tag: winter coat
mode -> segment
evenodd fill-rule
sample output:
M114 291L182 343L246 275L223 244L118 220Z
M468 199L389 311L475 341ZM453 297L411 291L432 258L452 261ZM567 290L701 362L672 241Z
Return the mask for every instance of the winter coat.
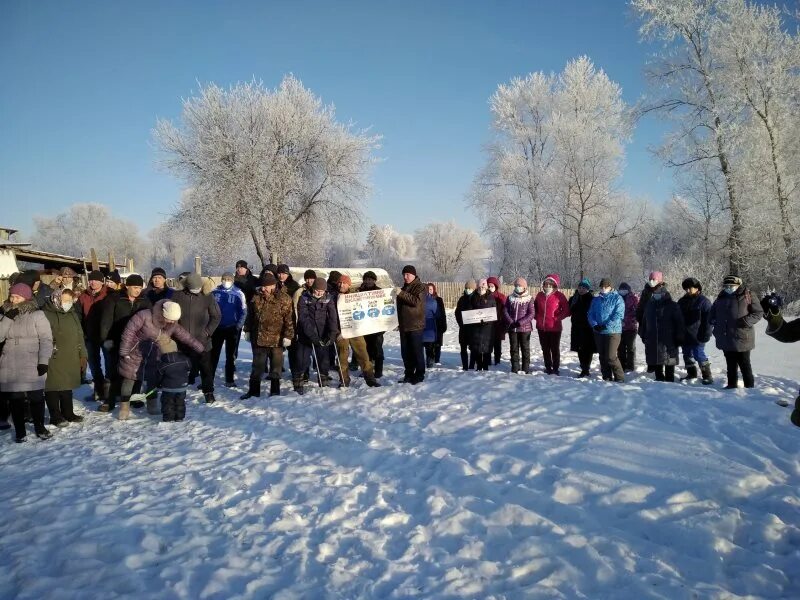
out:
M495 305L497 312L497 319L493 325L495 341L501 341L505 339L506 331L507 328L505 323L504 314L504 309L507 298L500 290L500 283L498 278L494 277L489 277L486 282L489 283L494 284L496 288L495 292L491 293L495 300Z
M83 332L78 315L73 308L66 313L49 301L42 310L50 325L53 339L53 352L49 362L49 367L45 384L45 391L60 391L73 390L81 386L81 359L87 359L88 355L84 343Z
M664 291L661 299L655 299L652 295L646 308L639 332L644 342L646 361L647 365L669 365L676 366L679 362L679 351L685 340L684 336L685 328L684 320L679 305L672 298L668 292Z
M178 303L181 307L181 315L179 324L204 346L205 350L211 350L211 336L218 326L221 318L219 306L212 295L194 294L185 289L176 292L172 297L172 301Z
M477 323L472 325L470 344L471 351L478 353L488 353L492 351L496 340L495 333L495 321L491 321L483 323ZM493 295L488 292L482 296L476 291L470 296L470 310L474 310L492 308L496 308L497 301Z
M425 298L425 324L423 334L423 343L433 343L437 341L440 324L439 310L439 304L436 297L426 293Z
M234 286L239 288L244 294L248 305L251 301L255 293L256 288L259 287L259 279L248 269L246 274L243 276L235 275L234 280Z
M507 297L504 308L504 321L509 332L518 333L526 333L532 331L535 314L535 306L532 298L527 288L522 294L512 293Z
M34 301L39 309L43 309L49 300L50 302L54 289L50 285L40 282L39 286L34 295Z
M446 311L443 299L437 295L436 300L438 308L437 319L437 336L436 343L441 345L443 342L443 338L444 334L447 330L447 318Z
M469 345L471 337L472 324L463 325L462 312L471 310L471 299L474 294L462 294L457 303L455 311L455 315L456 321L459 326L459 343L462 345Z
M103 305L102 312L100 334L101 338L104 342L109 340L114 342L114 348L118 348L121 337L127 323L136 312L149 309L153 306L149 299L142 294L132 301L128 297L124 292L119 294L109 295Z
M139 311L129 321L123 332L119 348L120 358L118 368L119 375L126 379L148 381L148 391L155 387L157 367L161 354L160 348L156 341L160 335L167 336L194 352L199 353L204 352L205 346L178 323L167 323L163 316L163 305L165 301L159 301L152 309Z
M282 283L279 280L277 288L285 293L291 299L300 287L300 284L294 280L290 273L286 281Z
M711 325L709 320L712 305L709 299L702 294L695 296L684 295L677 302L680 308L684 321L685 328L684 339L684 345L691 346L707 343L711 337Z
M644 312L646 308L648 302L653 292L653 288L647 283L640 294L639 302L636 311L636 320L640 325L644 317Z
M425 300L426 288L418 277L410 283L403 285L402 289L398 293L396 299L398 314L399 329L401 333L424 330L425 326Z
M570 347L571 351L591 350L592 353L596 352L596 346L592 328L588 320L588 313L593 300L592 292L588 292L582 295L576 291L570 298L569 303L571 318Z
M248 311L246 297L242 290L235 286L228 289L221 285L213 290L212 294L219 307L221 318L219 325L220 328L226 328L235 327L239 329L243 328L246 320Z
M554 290L550 295L546 295L543 291L538 293L534 301L534 309L536 325L537 330L547 332L558 332L562 331L562 320L569 316L569 303L565 295L560 290Z
M297 307L297 326L298 338L307 345L325 343L335 340L339 333L338 322L338 314L335 301L327 293L319 299L315 298L311 291L304 291L299 299Z
M717 348L725 352L744 352L752 350L755 346L755 331L753 327L763 316L763 310L757 300L753 301L749 290L741 285L732 295L722 291L713 304L709 318L712 325Z
M93 294L89 289L83 291L78 298L78 303L80 306L80 314L84 332L84 336L91 342L100 346L103 340L100 333L103 307L103 303L108 295L109 290L104 284L97 294Z
M39 310L34 299L16 305L4 304L2 308L3 314L15 309L18 313L12 318L5 316L0 316L0 343L4 343L0 357L0 392L25 392L44 389L46 376L38 376L37 366L41 364L48 365L53 352L53 339L50 324L43 311Z
M637 312L639 304L639 297L630 290L628 294L623 297L625 305L625 311L622 326L622 330L625 332L636 332L638 327Z
M155 305L158 301L163 300L171 299L176 290L166 286L160 290L152 287L149 287L144 290L142 295L146 296L150 301L151 305Z
M600 294L593 299L587 316L589 323L592 327L600 325L604 328L599 332L604 335L615 334L621 334L622 328L622 320L624 316L625 308L624 301L617 291L613 290L607 294Z
M256 346L271 348L281 347L283 338L294 339L294 327L292 319L292 302L289 296L283 292L277 290L265 297L262 293L253 297L247 316L247 320L244 326L244 330L250 333L251 342Z
M158 386L162 391L174 393L185 392L188 387L188 378L191 366L191 362L185 355L180 352L169 352L160 356L157 368L157 378Z

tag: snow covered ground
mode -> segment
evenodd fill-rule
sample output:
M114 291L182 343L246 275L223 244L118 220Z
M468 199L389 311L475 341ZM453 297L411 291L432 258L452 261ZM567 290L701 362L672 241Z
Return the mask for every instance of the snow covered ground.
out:
M394 383L401 373L396 334L387 334L388 366L382 388L368 389L360 379L348 390L310 388L303 398L284 388L282 397L238 401L240 391L219 387L216 405L200 405L193 390L186 423L166 424L145 415L125 423L85 409L87 422L56 431L52 441L15 445L7 432L0 437L0 598L184 598L188 599L467 598L799 598L800 586L800 433L774 399L795 397L800 376L800 345L781 345L764 336L762 322L755 356L757 390L723 391L722 360L714 353L716 385L656 384L642 372L623 385L574 378L576 355L566 352L562 377L508 375L507 367L484 374L460 372L455 332L447 332L443 366L430 371L424 384L413 387ZM237 376L245 381L250 349L243 342Z

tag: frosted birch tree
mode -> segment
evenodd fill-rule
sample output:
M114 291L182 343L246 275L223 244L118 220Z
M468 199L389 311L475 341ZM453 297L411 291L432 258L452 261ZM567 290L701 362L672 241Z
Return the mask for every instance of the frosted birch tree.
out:
M309 256L306 245L321 242L330 234L344 230L356 231L361 222L368 189L367 175L380 138L336 121L334 107L327 106L297 79L288 75L276 90L271 90L256 82L237 84L226 90L214 84L203 86L196 95L184 101L182 117L178 123L160 119L153 133L164 167L184 182L188 190L177 209L174 217L219 254L237 247L242 239L249 239L262 264L277 262L288 255Z
M431 276L436 276L448 281L452 280L466 270L472 271L474 266L481 263L485 259L486 249L481 239L475 231L458 226L454 221L431 223L417 230L414 235L414 239L418 254L418 261Z

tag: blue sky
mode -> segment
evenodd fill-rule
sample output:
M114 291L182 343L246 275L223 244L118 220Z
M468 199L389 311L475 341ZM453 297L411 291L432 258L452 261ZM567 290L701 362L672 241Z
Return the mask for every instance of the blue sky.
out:
M158 117L177 118L181 99L197 89L197 82L226 85L255 78L274 88L286 73L292 73L326 102L335 104L338 118L383 135L380 164L374 168L368 218L408 233L428 222L453 218L466 225L480 227L477 219L464 208L464 196L483 161L482 146L489 138L488 99L498 84L533 71L561 71L569 59L585 54L622 86L626 100L633 102L645 92L643 69L649 48L638 42L637 25L624 0L592 0L465 2L375 2L115 1L81 2L5 0L0 5L0 198L3 225L33 231L32 216L60 213L73 203L90 201L108 204L115 215L133 220L145 232L168 214L179 196L181 183L157 168L150 133ZM669 197L673 178L646 149L658 143L664 128L655 120L641 122L629 147L623 187L658 204Z

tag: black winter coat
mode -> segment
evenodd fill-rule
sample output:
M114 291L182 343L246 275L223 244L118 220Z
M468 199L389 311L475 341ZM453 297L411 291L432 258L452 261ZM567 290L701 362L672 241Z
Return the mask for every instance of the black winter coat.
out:
M462 345L469 345L473 326L472 324L464 325L462 319L461 312L471 310L471 300L475 292L472 295L462 294L457 303L455 311L455 317L459 327L459 343Z
M597 352L596 347L594 333L591 326L588 321L588 312L594 297L590 291L582 295L576 291L569 300L569 305L571 317L570 350L575 352L586 351Z
M709 299L701 293L696 296L683 295L677 302L680 308L684 321L685 328L684 339L684 345L691 346L707 343L711 337L711 325L709 319L712 305Z
M304 291L299 299L297 307L297 333L300 341L309 344L327 343L335 340L339 333L338 322L338 315L335 301L327 292L321 299L314 298L312 292Z
M443 345L443 336L447 329L447 318L443 299L437 295L436 297L436 301L438 309L437 312L436 335L436 344Z
M661 299L656 300L651 296L648 301L640 327L639 332L645 346L646 361L648 365L677 365L679 361L679 350L684 342L685 325L680 307L665 290Z
M639 303L637 307L636 314L636 319L639 324L641 324L644 318L645 311L647 304L651 297L653 292L653 288L648 284L646 284L642 291L640 295Z
M245 296L247 303L249 304L255 294L255 290L259 285L259 281L257 277L253 275L249 268L244 276L235 275L234 280L234 285L240 289L241 289Z
M162 354L159 360L157 369L158 373L158 386L162 391L169 392L179 392L186 391L188 384L188 377L191 364L188 358L183 354L179 352L169 352L171 353Z
M722 291L713 304L711 309L710 318L716 343L716 347L724 352L744 352L752 350L755 346L755 331L753 327L763 316L763 310L757 299L753 301L750 291L741 285L732 295Z
M152 309L152 302L143 294L131 301L125 293L106 296L102 309L100 331L101 339L105 341L109 340L114 342L114 348L118 350L123 331L130 319L136 312L146 309Z
M213 295L200 293L194 294L185 289L174 293L171 300L181 305L181 315L179 323L186 330L208 350L211 350L211 337L222 319L218 303Z
M495 335L495 321L473 324L470 334L470 349L476 353L488 353L492 351L494 347ZM476 291L470 297L470 310L474 310L491 308L496 310L496 299L489 293L481 295Z

